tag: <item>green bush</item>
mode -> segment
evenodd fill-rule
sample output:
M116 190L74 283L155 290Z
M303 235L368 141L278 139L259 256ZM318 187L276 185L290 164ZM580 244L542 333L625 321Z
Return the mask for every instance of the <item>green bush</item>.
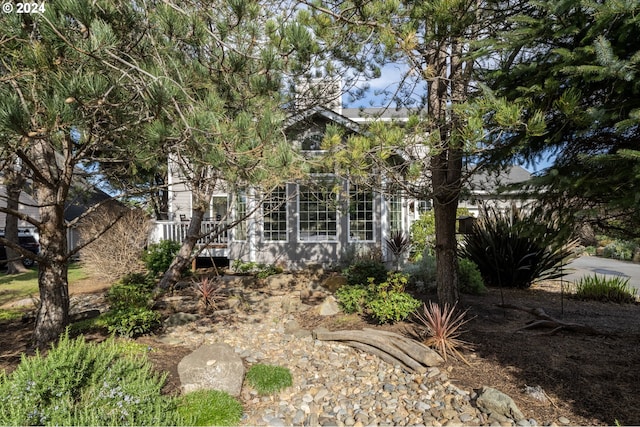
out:
M150 244L143 255L143 261L147 269L155 276L160 273L164 272L168 269L181 246L179 242L168 240L163 240L158 243Z
M423 288L430 288L435 286L436 278L436 263L435 258L431 253L430 249L426 248L421 256L415 258L414 262L405 266L403 270L409 276L409 280L412 285L416 286L421 282Z
M598 276L597 274L592 276L585 276L579 279L576 283L576 290L575 297L582 300L592 300L605 302L626 303L634 303L636 300L636 290L629 285L629 279L618 276L607 277L605 276Z
M183 425L204 426L225 426L238 425L241 419L243 411L243 407L239 401L227 393L219 390L198 390L178 397L178 412L184 421Z
M110 305L110 311L102 315L92 323L93 326L106 328L109 332L126 337L135 337L147 334L156 329L160 323L160 314L150 309L150 305L152 301L152 290L155 284L154 280L148 276L137 274L132 274L125 277L111 287L107 293L107 299Z
M362 314L364 308L366 303L369 292L364 285L344 285L337 290L335 294L344 312L349 314L352 313L357 313Z
M422 303L404 291L409 281L407 275L396 272L389 272L385 281L376 284L374 278L370 277L367 286L346 284L336 292L336 296L341 306L346 313L357 313L369 315L379 323L395 322L407 319Z
M482 217L474 223L473 234L465 235L461 253L462 257L475 261L487 285L522 288L526 288L536 281L558 278L564 274L562 267L575 255L570 245L556 240L560 232L538 222L533 217L517 212L510 215L487 210Z
M8 375L0 372L0 425L181 425L174 400L160 394L166 378L154 372L145 355L126 356L116 340L110 339L100 344L86 343L82 337L74 340L65 335L44 357L38 354L32 357L24 357L15 371Z
M282 268L277 266L253 262L245 262L240 260L236 260L233 264L232 268L237 272L245 274L253 274L260 279L264 279L272 275L279 274L283 272Z
M264 395L274 393L291 386L293 382L290 370L284 367L264 364L255 364L248 370L245 377L249 385L250 385L257 390L259 394Z
M365 259L356 261L342 272L345 277L348 285L365 285L369 282L368 278L373 278L375 283L379 283L385 281L387 276L387 269L383 262L376 260L371 260Z
M463 258L458 260L458 278L460 291L467 294L480 295L486 293L486 288L481 274L476 264L469 259Z
M616 259L629 261L633 259L634 254L639 246L635 242L629 241L619 240L615 240L607 245L603 248L603 257Z
M101 316L94 324L100 327L106 327L109 333L115 334L119 336L131 338L149 334L159 327L161 323L161 315L157 312L144 307L134 307L132 308L110 311Z

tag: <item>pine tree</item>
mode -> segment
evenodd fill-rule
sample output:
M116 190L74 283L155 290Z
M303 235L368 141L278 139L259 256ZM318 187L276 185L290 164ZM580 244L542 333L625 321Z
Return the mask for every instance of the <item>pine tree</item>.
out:
M515 17L511 31L505 32L496 44L501 60L498 67L487 74L487 81L497 96L524 104L527 111L542 111L547 128L547 133L532 137L519 132L506 133L492 153L491 161L514 157L534 160L553 155L553 164L544 176L534 179L531 189L549 214L562 215L567 226L576 221L585 221L609 231L618 231L636 236L640 235L637 224L640 217L639 164L636 150L640 141L640 85L637 80L640 72L639 5L636 1L545 1L533 3L527 14Z
M521 2L487 2L444 0L418 2L375 0L369 2L318 0L308 2L309 10L301 11L301 19L313 26L315 34L323 39L325 45L334 46L330 51L338 53L331 62L331 69L340 66L375 77L380 67L390 62L402 63L408 69L397 77L398 89L388 97L390 103L411 108L415 114L403 128L378 124L373 125L367 138L352 138L346 156L353 166L362 161L386 171L387 176L409 195L421 199L432 199L436 225L435 249L436 253L438 299L444 303L454 304L458 300L456 242L456 211L464 180L470 175L464 168L464 156L474 152L484 135L482 121L477 119L480 109L470 105L469 101L478 94L474 71L477 59L487 54L480 42L499 28L508 15L517 11ZM325 142L327 148L340 157L338 145L340 138L330 134ZM505 115L521 126L519 109L503 104L501 108L513 112ZM350 167L351 177L358 174L357 167Z

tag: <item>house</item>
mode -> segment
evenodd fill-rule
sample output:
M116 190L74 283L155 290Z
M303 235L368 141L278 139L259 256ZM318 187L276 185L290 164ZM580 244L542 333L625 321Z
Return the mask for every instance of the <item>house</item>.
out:
M201 256L270 264L279 263L293 270L311 264L334 265L348 252L378 248L386 259L392 259L384 241L395 231L408 233L412 222L431 207L430 201L409 199L399 194L384 194L359 187L323 170L315 170L308 182L291 182L266 195L253 193L227 194L224 188L217 189L212 199L209 214L202 226L203 232L219 227L231 219L260 205L245 221L211 239L205 237L198 242ZM320 145L328 125L340 125L347 134L361 132L361 124L374 118L382 120L403 120L407 118L406 110L358 109L344 109L338 104L338 108L312 107L289 119L286 124L286 132L290 141L308 158L323 154ZM157 221L151 239L156 242L163 239L182 240L185 236L191 209L190 192L177 176L169 176L169 221ZM482 186L486 178L475 178L466 205L476 216L479 204L496 197L496 185ZM525 178L529 172L515 166L508 175L506 181Z

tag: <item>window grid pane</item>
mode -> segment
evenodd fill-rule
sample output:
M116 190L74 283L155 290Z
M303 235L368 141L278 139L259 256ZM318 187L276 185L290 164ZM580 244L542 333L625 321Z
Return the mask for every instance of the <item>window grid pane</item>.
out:
M402 202L400 196L390 196L388 201L389 211L389 228L391 233L402 232Z
M268 195L263 205L264 212L263 221L263 235L266 241L287 241L287 196L285 187L279 187Z
M350 235L350 240L359 241L374 241L374 228L373 195L371 192L359 191L357 186L352 186L350 190L350 207L349 211L350 215L349 221Z
M334 195L330 192L329 188L313 189L306 186L300 186L298 195L299 199L299 237L301 241L335 241L337 238L337 213Z
M234 234L234 238L239 241L243 241L247 239L247 222L245 218L247 211L247 201L245 192L241 192L236 195L236 219L239 220L242 219L235 227Z

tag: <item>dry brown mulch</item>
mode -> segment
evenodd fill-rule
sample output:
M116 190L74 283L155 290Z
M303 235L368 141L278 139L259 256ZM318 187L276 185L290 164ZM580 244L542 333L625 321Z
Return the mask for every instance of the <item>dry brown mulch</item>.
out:
M640 305L587 302L562 297L557 284L546 284L525 290L504 290L492 289L484 296L463 296L461 303L472 319L466 326L466 332L462 338L474 345L474 351L464 353L471 365L449 359L445 367L452 382L462 389L469 390L490 386L499 389L513 398L525 416L536 419L540 424L547 424L564 416L574 425L640 425L640 407L637 403L640 387ZM0 369L10 372L19 362L20 356L27 351L33 325L18 322L0 324ZM157 369L169 374L165 392L178 393L177 363L190 351L183 347L166 345L147 337L139 340L153 348L150 357ZM541 307L548 314L566 322L576 322L597 329L601 334L581 333L563 330L550 334L548 329L520 329L535 318L528 312L498 307L502 300L508 304L532 308ZM299 317L300 326L309 328L323 326L333 330L372 327L357 316L341 315L324 318L307 314ZM523 392L526 386L540 386L549 398L542 402ZM402 325L382 327L401 329ZM91 291L86 286L82 291Z

